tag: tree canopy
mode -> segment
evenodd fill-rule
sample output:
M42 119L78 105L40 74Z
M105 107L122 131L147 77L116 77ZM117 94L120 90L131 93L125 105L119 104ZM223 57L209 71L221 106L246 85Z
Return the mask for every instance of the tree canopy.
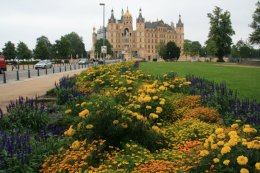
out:
M253 17L253 21L250 26L254 31L250 34L249 39L249 40L252 44L256 44L260 45L260 2L259 0L256 4L256 9L252 17Z
M235 32L232 27L232 24L230 18L230 14L228 11L222 12L222 9L218 7L214 7L216 8L213 11L213 13L208 13L208 16L210 20L210 30L208 36L208 40L206 41L206 45L210 44L214 45L215 43L215 52L214 54L218 57L219 61L223 62L223 58L224 56L229 54L231 50L232 40L231 36L235 34Z
M27 60L31 58L32 58L32 53L30 49L28 47L24 42L19 42L17 48L17 55L18 59L27 59Z
M60 52L63 52L63 54L71 53L73 57L80 57L82 58L86 52L82 37L80 37L77 33L73 32L70 33L64 36L64 38L61 38L62 44L66 46L66 48L68 48L70 47L70 50L68 50L65 52L64 50ZM70 44L70 46L69 47L68 41Z
M160 56L166 61L178 60L180 55L180 49L175 43L170 41L170 43L169 41L166 45L162 44L159 44L158 47L158 51Z
M187 55L193 56L200 55L201 50L202 46L201 45L198 41L184 40L184 47L183 52L186 56Z
M43 36L42 36L38 38L37 37L37 41L36 46L33 52L34 52L34 57L37 59L42 59L40 60L46 59L50 59L51 57L51 52L52 46L50 42L47 37Z
M11 41L7 41L9 42L5 43L5 45L3 49L2 50L3 55L4 55L7 60L15 59L16 57L15 43L14 45Z
M103 39L100 39L96 41L95 46L95 52L99 54L100 56L101 52L101 48L103 45ZM107 54L112 55L112 46L106 38L104 41L104 45L107 46Z
M237 58L260 58L260 49L254 49L249 43L242 40L240 40L236 43L237 44L232 46L232 50L231 53L232 57Z
M72 53L72 46L69 40L70 39L65 38L67 37L62 36L60 40L56 40L54 46L54 51L56 55L56 57L61 58L66 58L70 57L70 56Z

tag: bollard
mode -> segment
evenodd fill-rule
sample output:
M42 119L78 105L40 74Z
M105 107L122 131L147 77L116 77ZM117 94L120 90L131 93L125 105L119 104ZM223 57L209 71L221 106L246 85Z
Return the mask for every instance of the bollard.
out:
M3 83L6 83L6 74L7 73L3 72Z
M72 70L71 63L70 65L70 70Z
M18 70L16 71L17 75L17 80L19 80L19 71Z
M30 69L28 69L28 78L32 77L30 75Z
M48 73L47 68L46 66L45 72L46 76Z
M53 73L55 73L55 68L53 66Z
M82 69L83 67L84 63L83 65L82 63Z
M59 69L61 73L61 65L59 68Z
M40 76L39 69L37 67L37 75Z
M65 72L66 70L66 63L65 65Z

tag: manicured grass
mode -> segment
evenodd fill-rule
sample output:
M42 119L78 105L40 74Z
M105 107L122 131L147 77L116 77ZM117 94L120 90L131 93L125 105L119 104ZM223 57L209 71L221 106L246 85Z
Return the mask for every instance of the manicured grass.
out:
M260 68L255 67L251 67L229 66L229 64L216 63L182 62L146 62L141 64L141 68L144 72L149 73L156 75L161 74L172 71L177 73L180 76L185 76L189 74L194 74L192 75L203 77L206 79L217 82L221 82L225 81L228 87L238 91L240 98L246 98L255 99L260 102Z

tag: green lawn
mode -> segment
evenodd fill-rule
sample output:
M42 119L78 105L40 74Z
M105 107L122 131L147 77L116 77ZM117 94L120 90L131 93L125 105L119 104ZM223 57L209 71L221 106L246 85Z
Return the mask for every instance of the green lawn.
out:
M225 81L228 87L238 91L241 98L245 98L246 97L251 99L255 99L260 102L260 68L252 67L226 66L230 64L215 63L183 62L145 62L140 65L141 69L146 73L155 74L153 75L163 74L171 71L176 72L180 76L184 76L190 74L197 76L203 77L209 80L217 82L221 82Z

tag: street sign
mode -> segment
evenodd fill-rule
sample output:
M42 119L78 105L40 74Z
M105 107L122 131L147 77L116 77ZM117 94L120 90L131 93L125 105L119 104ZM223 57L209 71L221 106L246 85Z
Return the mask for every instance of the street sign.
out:
M101 53L106 54L107 52L107 46L101 46Z

